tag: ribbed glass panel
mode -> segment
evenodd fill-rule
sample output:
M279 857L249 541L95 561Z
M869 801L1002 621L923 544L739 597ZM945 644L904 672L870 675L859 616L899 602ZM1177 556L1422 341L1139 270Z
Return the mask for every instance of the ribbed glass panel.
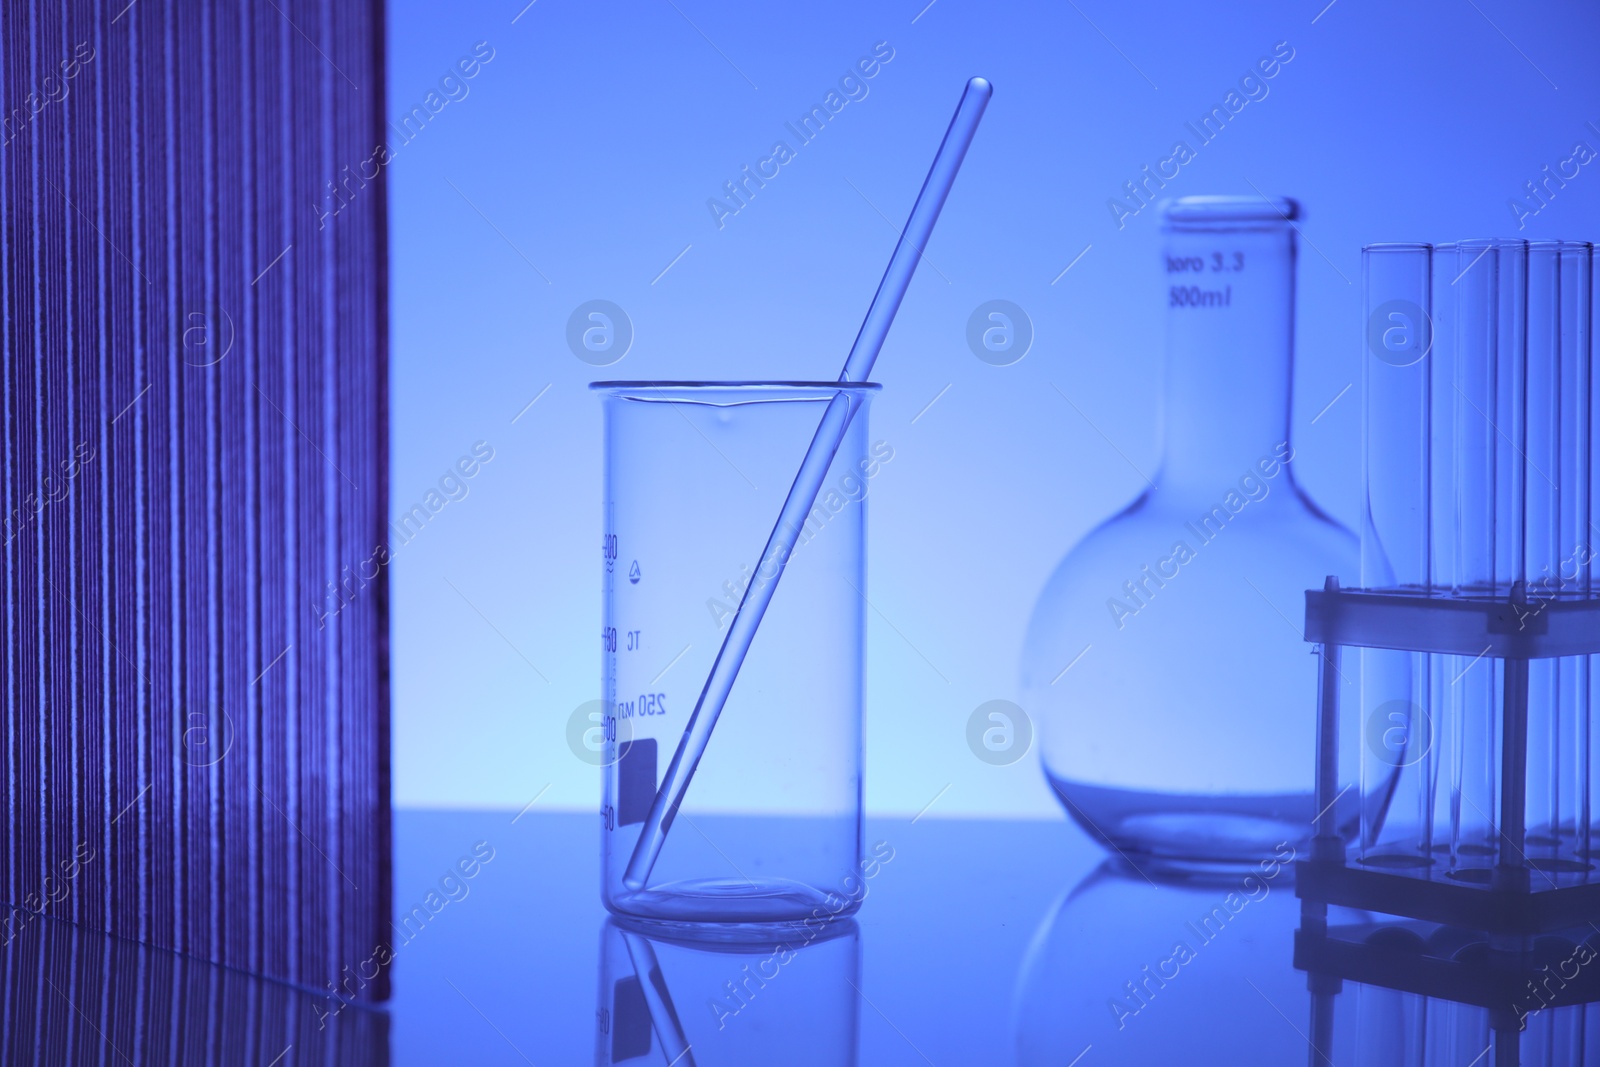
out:
M343 174L382 140L384 85L382 4L339 0L197 3L180 0L9 0L0 6L0 767L0 900L150 945L356 999L384 999L389 928L390 868L386 580L380 573L354 604L329 613L331 584L383 542L387 500L386 210L383 179L355 181ZM343 177L342 210L327 215L328 182Z

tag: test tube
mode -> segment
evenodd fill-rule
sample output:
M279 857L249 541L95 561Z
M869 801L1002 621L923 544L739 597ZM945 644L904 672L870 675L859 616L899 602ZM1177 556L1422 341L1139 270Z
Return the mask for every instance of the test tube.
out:
M1562 545L1561 574L1572 574L1573 596L1587 599L1596 591L1590 567L1593 559L1593 401L1593 244L1586 242L1562 242L1559 249L1561 388L1563 403L1562 455L1566 458L1560 481ZM1566 854L1587 869L1591 853L1593 738L1591 715L1592 681L1585 656L1561 661L1561 698L1572 721L1568 768L1574 780L1571 849Z
M1430 282L1433 250L1426 244L1375 244L1363 248L1363 320L1366 324L1363 358L1363 477L1366 490L1366 512L1361 541L1361 587L1427 593L1431 585L1428 494L1431 445L1429 438L1430 354L1433 345Z
M1527 243L1522 241L1478 240L1437 247L1432 288L1441 344L1435 364L1435 439L1447 461L1436 484L1434 523L1435 585L1462 596L1506 596L1525 574L1522 548L1525 487L1523 456L1526 452L1526 343Z
M1591 587L1586 550L1590 517L1590 292L1592 281L1592 250L1588 243L1549 241L1529 244L1527 314L1526 567L1529 618L1551 601L1587 596ZM1546 872L1587 871L1589 784L1588 664L1581 656L1529 662L1528 737L1527 855L1530 863Z
M1496 378L1495 419L1492 429L1496 453L1494 494L1495 548L1492 588L1496 597L1509 596L1515 584L1527 580L1526 528L1528 481L1531 473L1527 460L1528 438L1528 389L1529 242L1501 240L1490 242L1496 252L1494 347L1490 356Z
M1432 287L1436 331L1432 407L1434 448L1441 461L1434 464L1432 492L1432 560L1434 589L1463 597L1506 597L1525 575L1523 539L1525 509L1527 244L1519 241L1476 240L1436 247ZM1432 679L1449 772L1448 827L1452 876L1465 880L1486 880L1498 853L1502 775L1500 721L1505 672L1520 665L1486 656L1439 657Z
M1430 589L1431 371L1434 342L1431 285L1432 248L1425 244L1377 244L1363 248L1363 480L1366 496L1361 535L1361 586L1426 594ZM1427 654L1393 650L1363 649L1359 652L1362 804L1359 856L1364 864L1390 867L1425 866L1431 863L1436 752Z
M1495 453L1491 514L1495 532L1490 592L1495 598L1526 597L1526 544L1528 492L1528 362L1527 339L1528 299L1528 243L1524 241L1485 242L1495 253L1493 332L1486 338L1493 347L1489 355L1495 382L1492 428ZM1527 886L1528 749L1528 659L1498 659L1496 683L1486 706L1489 733L1498 733L1498 744L1487 778L1497 785L1498 834L1493 838L1497 883L1518 889Z
M1530 617L1537 614L1549 600L1560 597L1558 569L1561 556L1561 434L1559 285L1560 261L1556 242L1541 242L1530 246L1527 389L1529 428L1526 459L1529 470L1525 540ZM1559 701L1560 661L1540 660L1529 663L1529 790L1527 800L1527 846L1543 859L1553 853L1560 834L1560 796L1564 783L1560 762L1562 717L1554 706Z
M1597 315L1597 291L1594 281L1594 254L1592 246L1574 250L1575 268L1568 278L1574 286L1583 286L1568 304L1579 321L1572 330L1575 357L1583 368L1588 382L1579 399L1588 414L1581 432L1587 435L1587 468L1584 479L1588 487L1586 516L1574 518L1575 527L1580 521L1583 528L1573 530L1579 555L1588 565L1583 569L1590 596L1600 595L1600 511L1594 504L1600 497L1600 467L1595 450L1600 447L1600 433L1596 433L1593 420L1598 388L1594 371L1595 346L1594 325ZM1596 777L1600 772L1600 756L1595 747L1600 744L1600 731L1594 730L1593 703L1600 694L1600 655L1587 657L1587 669L1580 673L1581 726L1583 737L1581 758L1585 769L1583 791L1580 799L1579 858L1592 861L1600 844L1594 838L1593 823L1600 816Z

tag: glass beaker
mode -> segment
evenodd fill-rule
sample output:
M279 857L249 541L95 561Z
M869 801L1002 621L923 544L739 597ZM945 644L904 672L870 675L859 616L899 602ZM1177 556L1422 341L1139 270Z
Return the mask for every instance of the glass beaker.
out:
M812 923L854 913L865 891L860 842L866 496L892 447L869 441L867 411L876 384L768 382L600 382L605 433L602 657L605 757L602 811L602 897L613 912L665 922ZM646 817L824 410L839 395L855 406L853 416L708 744L644 889L631 891L622 878Z
M1315 506L1297 485L1288 431L1294 325L1296 203L1255 198L1188 197L1167 204L1164 219L1166 353L1163 457L1147 492L1076 545L1051 576L1036 605L1022 660L1024 707L1039 714L1042 758L1051 785L1071 816L1094 837L1127 855L1201 865L1255 863L1283 842L1301 848L1312 833L1317 664L1303 641L1304 595L1331 574L1354 580L1358 567L1357 540ZM1343 833L1354 825L1356 795L1342 797L1335 812Z

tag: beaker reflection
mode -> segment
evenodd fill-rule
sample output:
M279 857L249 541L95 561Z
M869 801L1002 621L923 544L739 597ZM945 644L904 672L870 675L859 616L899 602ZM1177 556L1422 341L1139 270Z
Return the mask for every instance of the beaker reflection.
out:
M1123 1067L1307 1063L1309 1047L1302 1030L1310 1007L1305 975L1292 968L1293 939L1299 913L1293 890L1292 849L1287 844L1249 868L1215 877L1148 878L1119 861L1108 860L1071 890L1040 926L1024 960L1014 1001L1014 1029L1019 1067L1063 1067L1092 1047L1082 1062L1115 1063Z
M775 928L770 939L734 942L695 937L690 927L676 927L670 932L612 917L603 922L601 934L595 1061L598 1066L655 1064L676 1067L713 1067L759 1063L792 1063L852 1067L858 1062L860 931L853 919L810 928Z

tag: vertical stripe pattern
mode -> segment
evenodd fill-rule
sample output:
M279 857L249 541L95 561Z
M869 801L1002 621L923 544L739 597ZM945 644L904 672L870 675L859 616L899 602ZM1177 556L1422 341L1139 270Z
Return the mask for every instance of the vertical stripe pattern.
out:
M0 753L0 901L138 942L361 1001L387 997L388 970L370 962L389 938L390 872L387 585L380 573L350 605L329 593L382 542L387 503L386 201L381 176L331 216L329 184L382 140L384 84L382 4L331 0L11 0L0 6ZM0 958L8 983L26 973L12 928L0 917ZM161 981L130 983L141 997L170 998L168 967ZM37 1008L8 996L0 1027Z

